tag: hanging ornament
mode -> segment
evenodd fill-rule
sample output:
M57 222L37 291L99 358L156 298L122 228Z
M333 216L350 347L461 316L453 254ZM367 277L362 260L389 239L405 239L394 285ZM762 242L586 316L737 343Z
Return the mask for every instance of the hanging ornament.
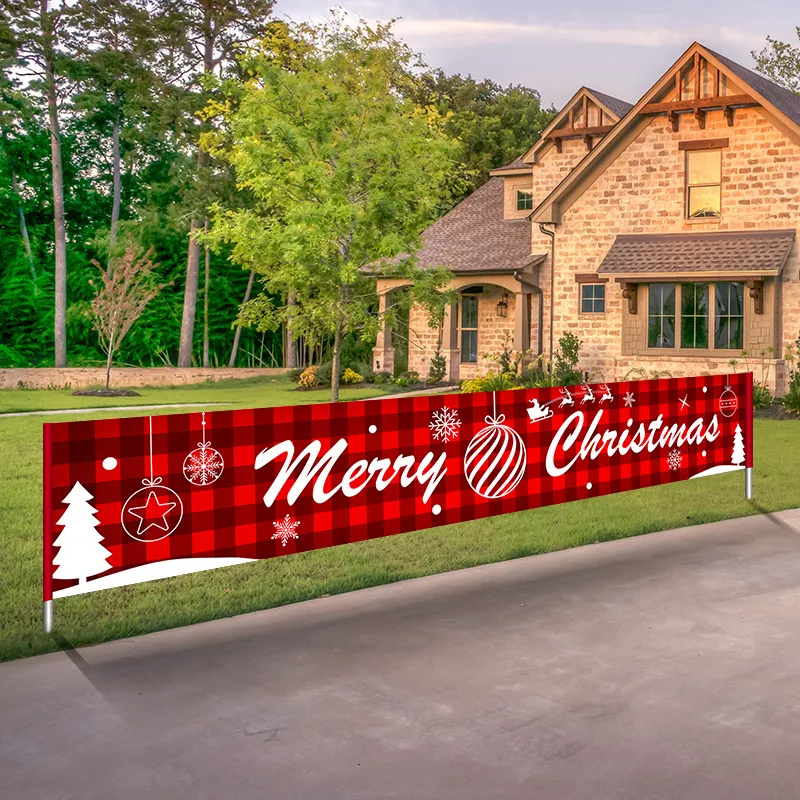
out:
M222 474L224 467L224 461L222 455L216 450L210 446L210 442L206 440L205 429L206 424L204 411L202 413L203 440L197 444L197 448L188 454L183 463L183 474L188 482L196 486L204 486L215 482Z
M721 395L718 401L719 412L725 417L730 418L735 414L738 408L738 397L728 384Z
M478 432L469 443L464 458L465 477L469 485L479 496L489 499L495 499L505 496L514 490L525 474L527 457L525 445L520 435L514 429L502 424L506 416L497 414L496 405L496 394L493 394L494 414L485 418L487 426Z
M180 523L183 515L183 504L178 494L170 488L162 484L162 478L154 476L153 461L152 416L149 420L149 444L150 476L142 479L143 488L136 490L124 503L121 515L121 524L126 533L135 540L142 542L154 542L165 538L175 531Z

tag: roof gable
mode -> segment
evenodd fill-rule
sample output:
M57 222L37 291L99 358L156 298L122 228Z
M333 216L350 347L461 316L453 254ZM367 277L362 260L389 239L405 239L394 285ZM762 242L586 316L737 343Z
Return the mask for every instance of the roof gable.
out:
M603 135L611 129L632 105L627 102L584 86L575 93L544 130L536 142L520 159L524 163L531 164L537 162L545 149L553 144L560 130L566 136L582 135L581 128L596 131L595 136Z
M800 143L800 98L756 73L695 42L684 52L585 158L573 169L533 211L530 218L539 223L558 223L561 215L658 114L669 114L673 120L685 112L705 113L702 108L726 109L733 119L735 108L745 106L760 106L760 112L789 137Z

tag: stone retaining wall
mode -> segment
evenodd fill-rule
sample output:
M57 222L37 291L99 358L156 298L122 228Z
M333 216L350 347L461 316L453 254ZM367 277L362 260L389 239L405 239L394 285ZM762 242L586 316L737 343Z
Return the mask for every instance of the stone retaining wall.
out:
M208 368L114 368L111 374L111 388L127 388L149 386L175 386L233 379L240 379L283 375L287 371L282 368ZM105 368L22 368L18 369L0 369L0 389L64 389L102 388L105 383Z

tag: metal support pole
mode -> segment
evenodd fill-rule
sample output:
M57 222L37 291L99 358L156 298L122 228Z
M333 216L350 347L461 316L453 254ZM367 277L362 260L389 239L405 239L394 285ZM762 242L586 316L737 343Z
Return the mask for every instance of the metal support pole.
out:
M753 496L753 467L745 467L745 497L747 500L751 500Z
M51 633L53 628L53 600L43 601L43 621L44 631L47 635Z

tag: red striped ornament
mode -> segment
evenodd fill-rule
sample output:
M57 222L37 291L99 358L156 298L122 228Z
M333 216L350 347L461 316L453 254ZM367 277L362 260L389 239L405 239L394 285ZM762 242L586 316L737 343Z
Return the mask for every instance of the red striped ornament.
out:
M511 493L521 481L525 473L527 457L526 449L522 438L515 430L504 424L505 414L496 415L496 397L494 415L485 417L486 426L473 437L467 448L464 459L464 469L467 482L475 493L487 499L496 499Z

